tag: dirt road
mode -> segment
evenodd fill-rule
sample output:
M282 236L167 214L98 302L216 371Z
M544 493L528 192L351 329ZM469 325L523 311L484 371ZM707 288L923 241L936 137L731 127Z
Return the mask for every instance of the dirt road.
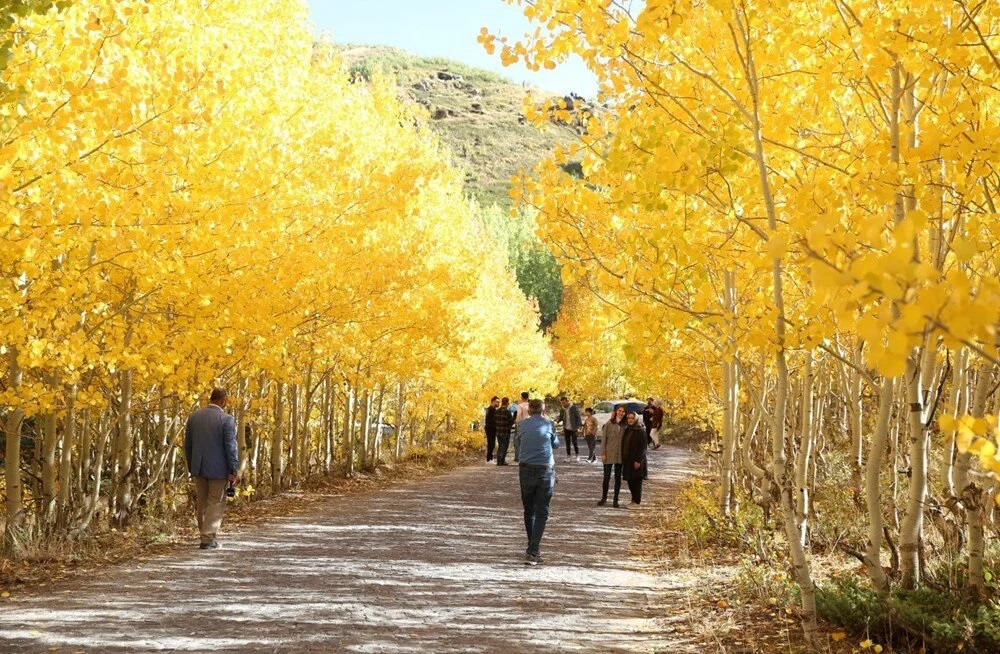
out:
M558 485L541 551L545 564L532 568L522 564L525 545L516 466L477 465L365 495L332 496L312 512L222 538L222 550L203 551L196 548L131 566L109 569L102 579L70 581L50 589L46 595L23 596L3 604L0 613L0 652L530 652L703 652L690 635L680 604L693 580L653 575L645 564L627 558L628 542L635 535L629 511L595 506L600 493L601 465L565 461L562 453L557 458ZM651 500L670 492L687 473L690 453L666 447L650 453L650 478L644 495Z

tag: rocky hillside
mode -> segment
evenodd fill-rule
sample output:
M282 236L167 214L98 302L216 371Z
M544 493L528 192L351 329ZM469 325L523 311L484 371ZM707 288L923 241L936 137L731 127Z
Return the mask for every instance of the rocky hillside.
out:
M427 108L433 128L454 153L456 164L465 171L468 192L485 205L509 206L508 190L511 177L521 170L528 170L550 153L555 146L573 140L577 135L577 127L554 122L541 130L525 122L523 115L523 100L529 90L541 99L547 99L550 95L533 88L512 82L492 72L474 68L446 59L417 57L396 49L386 47L345 45L342 52L356 77L365 78L379 70L392 74L398 79L402 93Z

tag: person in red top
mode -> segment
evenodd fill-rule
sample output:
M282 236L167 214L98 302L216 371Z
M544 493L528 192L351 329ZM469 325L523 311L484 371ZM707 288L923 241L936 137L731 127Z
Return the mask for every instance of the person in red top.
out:
M653 445L651 434L653 415L655 411L654 402L654 397L648 397L647 404L642 411L642 422L647 439L647 445Z
M658 449L660 446L660 438L664 416L664 412L662 406L662 401L658 400L654 402L654 410L652 414L650 435L653 445L653 449Z

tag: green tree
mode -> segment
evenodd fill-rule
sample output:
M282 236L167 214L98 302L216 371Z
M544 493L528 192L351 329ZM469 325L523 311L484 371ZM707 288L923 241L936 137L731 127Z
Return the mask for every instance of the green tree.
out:
M0 39L0 72L5 68L9 60L14 39L16 35L12 29L17 19L33 13L45 13L54 7L58 10L62 10L70 4L70 0L4 0L0 14L0 31L3 35Z
M563 285L561 277L561 267L552 253L536 234L535 216L523 209L512 215L502 207L491 205L481 211L482 220L488 229L501 243L516 274L519 286L525 296L537 301L540 314L540 328L544 330L554 323L563 301Z

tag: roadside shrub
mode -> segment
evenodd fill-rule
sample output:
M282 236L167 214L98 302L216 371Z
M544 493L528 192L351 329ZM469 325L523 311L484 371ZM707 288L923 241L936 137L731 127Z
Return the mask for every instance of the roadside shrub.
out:
M851 485L851 468L849 458L846 454L835 450L824 452L824 464L817 466L817 474L820 480L816 485L812 497L812 510L814 518L810 524L810 537L812 546L827 550L836 548L837 543L844 542L855 544L860 550L867 541L867 522L857 519L858 506Z
M950 548L942 548L934 565L928 567L924 574L927 585L937 588L944 588L954 591L966 589L969 560L967 548L957 553L953 552ZM1000 573L1000 542L989 542L986 547L984 554L984 580L986 588L992 595L998 591L998 581L995 574Z
M790 606L798 603L800 596L798 587L787 572L766 564L759 564L743 561L740 568L734 579L738 594L743 597L765 602L773 606Z
M910 591L894 590L886 597L880 597L876 591L852 574L834 578L817 589L817 607L821 617L850 631L878 641L921 647L930 653L975 652L1000 652L1000 602L994 600L981 604L965 602L951 591L943 591L927 588Z
M351 64L349 71L349 78L355 82L370 82L375 75L379 73L395 76L413 64L416 58L404 53L389 51L385 52L378 52L358 60Z
M885 608L874 589L861 583L858 577L851 575L834 577L829 583L817 586L816 598L818 614L826 620L856 634L883 636L891 632Z
M661 442L682 445L712 443L717 445L718 435L709 425L708 421L699 421L687 419L679 419L668 413L664 418L661 434Z
M742 502L737 509L728 516L724 516L718 504L718 491L716 486L699 479L694 479L681 491L678 503L679 509L678 523L683 534L694 544L701 548L716 547L746 549L757 549L756 536L764 530L763 513L758 506L748 502Z

